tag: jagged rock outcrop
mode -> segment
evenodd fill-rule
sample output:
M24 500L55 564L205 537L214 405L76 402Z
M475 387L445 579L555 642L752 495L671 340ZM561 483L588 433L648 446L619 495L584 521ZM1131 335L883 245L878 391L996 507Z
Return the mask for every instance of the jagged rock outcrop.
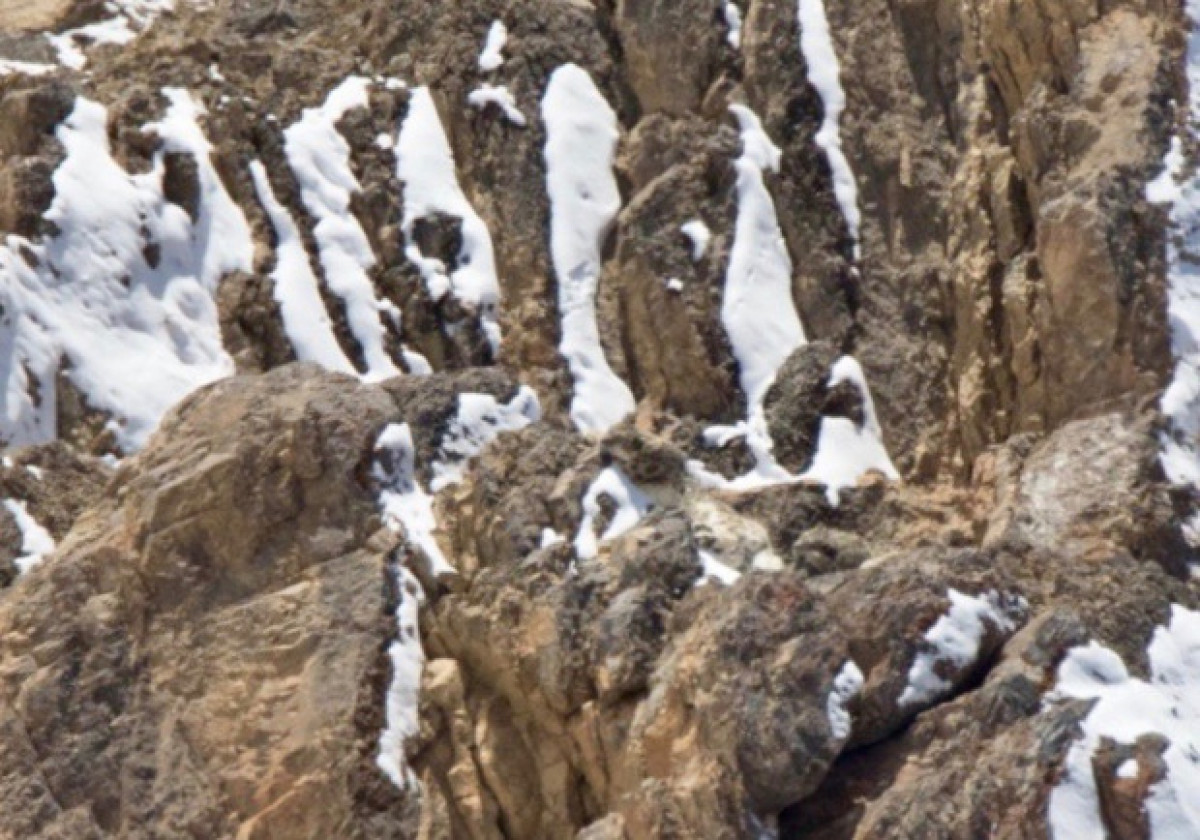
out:
M0 838L412 838L422 840L648 840L652 838L1063 838L1067 812L1079 836L1154 837L1161 809L1191 789L1193 735L1196 493L1169 447L1196 450L1195 432L1161 395L1192 343L1183 270L1192 223L1150 200L1164 167L1179 205L1191 195L1185 9L1164 0L553 0L193 2L0 1L0 694ZM1148 713L1132 738L1104 727L1107 691L1149 692Z

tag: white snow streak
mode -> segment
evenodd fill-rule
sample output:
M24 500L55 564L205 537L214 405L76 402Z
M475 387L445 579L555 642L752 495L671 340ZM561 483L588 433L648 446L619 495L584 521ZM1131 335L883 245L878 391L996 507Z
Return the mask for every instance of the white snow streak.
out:
M1057 685L1052 699L1087 699L1096 701L1082 725L1083 736L1069 749L1065 764L1065 774L1050 796L1049 819L1053 840L1089 840L1105 836L1091 758L1103 738L1110 738L1120 744L1133 744L1142 734L1161 733L1171 742L1163 755L1168 775L1150 789L1145 805L1153 840L1191 840L1200 835L1200 614L1174 605L1169 625L1157 630L1147 650L1151 674L1148 682L1132 676L1117 653L1095 642L1071 651L1059 667Z
M225 190L209 159L210 148L197 123L201 110L183 90L166 89L170 105L161 123L147 127L161 135L166 150L194 155L201 191L197 220L163 198L163 154L157 155L148 174L130 176L110 156L104 107L82 98L56 133L67 155L53 178L56 196L46 217L60 232L42 245L11 236L0 252L0 382L0 435L11 445L45 442L56 437L56 377L65 362L70 379L94 408L110 413L118 444L127 451L141 447L166 411L194 389L233 372L233 364L222 346L214 295L219 279L233 270L251 271L252 243L246 219Z
M40 563L56 549L55 539L28 513L26 501L5 498L3 505L13 517L22 537L21 551L23 554L14 561L20 574L24 574Z
M860 256L859 240L861 223L861 214L858 204L858 191L853 171L843 150L840 132L840 119L846 105L846 97L840 81L840 69L823 0L799 0L798 13L801 30L801 49L807 65L809 82L816 90L824 105L824 117L822 125L815 139L826 155L832 173L835 196L855 244L855 260Z
M597 556L600 542L615 539L635 527L652 507L650 499L615 465L604 469L590 485L583 498L583 517L574 544L577 557L582 560L590 560ZM602 514L600 503L601 497L608 497L617 507L611 522L601 535L596 534L596 521Z
M726 38L728 44L735 50L740 49L743 24L741 10L734 2L725 1L723 7L723 15L728 30Z
M504 62L503 50L507 42L508 34L507 28L502 21L496 20L491 25L487 34L484 46L478 60L479 69L483 72L490 73L500 68Z
M927 632L924 638L925 647L915 658L909 670L906 687L898 699L898 706L923 705L941 698L952 689L952 685L938 673L938 666L947 664L960 671L977 661L984 636L989 625L999 630L1012 631L1026 608L1022 600L1006 598L993 590L974 597L951 588L947 594L951 604L950 609Z
M710 580L714 580L723 585L728 586L737 582L742 576L740 572L719 560L712 552L702 550L698 552L702 566L703 576L696 585L705 585Z
M407 115L400 130L397 145L397 176L404 186L404 210L403 227L408 244L406 254L422 273L432 299L438 300L449 292L469 307L478 310L483 330L495 353L499 351L500 331L497 316L500 297L492 240L486 224L475 211L459 185L452 151L429 88L421 87L413 91ZM462 243L458 267L448 274L441 261L423 255L413 237L414 226L419 220L436 213L460 218Z
M55 65L4 59L0 59L0 77L11 75L41 76L54 72L59 68Z
M570 63L558 68L551 76L541 107L547 134L545 154L551 213L551 254L558 282L558 303L562 321L561 353L568 363L575 384L570 414L577 427L584 432L604 431L635 410L635 401L627 385L611 370L601 346L595 304L600 271L602 244L620 209L620 194L612 169L619 133L616 115L585 70Z
M397 639L389 646L388 653L393 673L386 699L386 724L380 736L377 765L400 790L409 790L417 783L415 775L405 760L405 743L419 732L418 708L420 684L425 658L419 635L419 608L424 599L424 594L417 579L406 569L401 567L396 570L396 581L400 599L395 613L398 631Z
M366 377L371 381L386 379L400 373L384 345L385 332L381 317L384 306L377 298L368 271L376 262L366 235L350 207L352 195L361 188L349 164L350 147L335 126L350 110L368 107L368 79L351 76L331 92L322 107L305 109L300 120L284 131L286 156L299 184L303 202L315 220L314 232L327 285L344 303L349 328L362 349L367 368Z
M274 299L279 303L283 325L298 360L316 363L329 370L353 375L357 372L335 337L332 322L320 293L319 281L313 271L298 226L286 207L277 200L262 162L255 160L249 166L258 197L276 233L276 265L271 275Z

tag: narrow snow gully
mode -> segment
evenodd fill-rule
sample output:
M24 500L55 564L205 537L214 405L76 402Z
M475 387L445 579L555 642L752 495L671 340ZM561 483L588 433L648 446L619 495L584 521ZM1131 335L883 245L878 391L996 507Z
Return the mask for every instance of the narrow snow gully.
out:
M598 432L609 428L634 411L635 401L629 388L610 367L601 344L595 301L602 266L601 247L622 206L613 166L619 134L617 116L586 71L570 63L553 71L542 102L542 115L547 134L545 157L551 214L551 255L558 286L558 305L562 323L560 351L567 361L575 385L570 411L574 424L583 432Z

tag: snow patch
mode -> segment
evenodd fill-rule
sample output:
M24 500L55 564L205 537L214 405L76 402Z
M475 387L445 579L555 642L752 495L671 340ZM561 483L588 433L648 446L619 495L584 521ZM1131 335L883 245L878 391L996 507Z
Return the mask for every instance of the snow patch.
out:
M809 82L821 98L824 108L824 118L815 140L825 153L833 176L835 197L844 217L854 244L856 261L860 255L859 241L861 222L861 214L858 204L858 191L853 171L842 147L840 131L840 118L846 106L846 96L840 80L840 68L823 0L798 0L798 14L801 30L800 47L807 65Z
M947 594L951 607L925 634L924 647L915 658L909 670L906 687L898 699L899 707L927 704L942 698L952 689L952 685L938 673L938 668L948 666L960 672L977 661L988 625L1005 633L1014 630L1022 619L1026 608L1023 599L1003 596L998 592L990 591L978 596L971 596L951 588Z
M616 466L610 466L601 471L585 493L582 503L584 515L574 542L577 557L582 560L590 560L597 556L600 543L619 537L636 526L652 507L650 499ZM596 534L596 522L602 514L600 503L601 497L608 497L617 507L610 523L601 536Z
M836 740L845 741L852 733L852 718L847 707L848 703L860 693L865 682L863 674L854 661L848 660L835 678L832 690L827 700L827 717L830 723L831 732Z
M735 50L740 50L743 24L741 9L734 3L727 0L723 6L723 16L728 30L726 38L728 44Z
M41 76L54 72L59 68L55 65L4 59L0 59L0 77L11 75Z
M422 488L416 474L415 449L410 426L406 423L387 425L376 442L373 476L381 488L379 502L386 523L395 530L402 531L408 540L420 549L429 561L434 577L452 576L456 571L446 558L436 539L437 522L433 507L433 497Z
M331 92L322 106L304 110L300 120L284 131L285 153L299 185L303 202L315 221L313 232L328 288L344 302L349 328L364 353L367 380L376 381L399 375L400 371L385 348L385 332L381 317L382 305L376 296L368 271L376 261L366 235L351 209L351 196L362 189L349 164L350 148L335 126L351 110L368 107L368 79L351 76Z
M833 367L827 385L829 389L846 382L851 383L859 392L863 408L863 423L860 427L847 417L822 417L817 448L811 467L801 478L824 483L830 504L835 506L839 503L841 491L855 486L862 477L872 471L878 471L891 480L898 481L900 477L887 452L872 397L863 372L857 360L847 356L838 360Z
M601 265L601 247L620 209L620 194L612 168L619 134L617 117L586 71L570 63L553 71L540 109L547 132L545 154L551 213L551 255L558 283L558 305L562 320L561 352L568 363L575 384L570 416L582 432L604 431L634 411L636 402L627 385L611 370L601 346L595 304Z
M495 86L485 83L478 88L468 94L468 104L479 110L484 110L489 105L494 105L499 108L509 122L523 128L527 126L527 119L517 106L515 99L506 86Z
M14 561L20 574L24 574L40 563L56 549L54 538L28 513L26 501L5 498L3 505L12 516L22 537L21 551L22 555Z
M702 220L696 219L688 222L681 226L680 230L690 241L692 248L692 258L694 262L699 262L705 255L712 239L712 233L708 226Z
M233 363L223 348L214 296L220 278L235 270L251 271L253 247L247 220L225 190L210 160L211 148L197 123L203 109L183 90L163 90L170 104L162 121L146 128L158 133L165 145L146 174L130 175L110 156L105 108L82 97L56 133L66 157L54 175L55 199L45 216L60 232L42 244L11 235L0 252L0 433L9 445L40 443L56 437L56 380L61 366L92 407L111 414L110 428L124 451L140 448L168 409L198 387L233 373ZM196 219L163 197L164 151L191 154L197 163L200 197Z
M497 19L492 23L486 36L485 43L478 60L479 69L485 73L490 73L500 68L504 62L503 50L507 43L508 31L504 23Z
M108 44L122 46L128 44L149 27L158 16L174 8L175 0L107 0L105 10L113 13L113 17L56 34L47 34L47 39L55 50L60 64L71 69L80 70L86 65L87 58L83 50L85 46Z
M1092 757L1102 738L1110 738L1121 744L1132 744L1142 735L1153 733L1163 734L1171 741L1163 756L1168 775L1150 789L1145 806L1154 840L1186 840L1200 836L1200 613L1173 605L1169 626L1158 628L1147 650L1151 676L1148 681L1132 676L1118 654L1095 642L1072 650L1059 667L1057 683L1050 700L1083 699L1095 702L1081 726L1083 736L1070 747L1065 763L1065 773L1050 795L1049 819L1053 840L1087 840L1104 836L1099 797L1092 769Z
M441 443L439 456L432 465L433 477L430 488L435 493L448 486L461 482L467 462L481 452L485 445L502 433L520 430L540 419L540 405L536 395L529 387L522 387L509 403L500 403L492 394L460 393L457 414L451 421Z
M723 585L728 586L740 581L741 573L722 562L711 552L700 549L699 554L703 572L703 576L696 585L704 585L710 580L714 580Z
M469 307L478 311L482 328L494 352L498 354L501 336L497 313L500 301L500 290L490 232L465 196L458 182L453 154L432 96L427 86L414 89L397 143L397 176L404 187L404 207L403 228L408 246L405 253L423 275L432 299L437 300L449 292ZM447 274L444 264L422 254L413 236L416 222L439 212L460 219L462 243L457 268Z

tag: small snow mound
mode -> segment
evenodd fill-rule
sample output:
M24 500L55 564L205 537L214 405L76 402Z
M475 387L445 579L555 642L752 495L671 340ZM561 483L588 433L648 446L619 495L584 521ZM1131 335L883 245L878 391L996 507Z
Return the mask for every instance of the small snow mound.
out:
M541 106L547 134L545 153L551 213L551 255L558 283L558 302L562 323L560 351L568 363L575 384L570 413L578 429L587 432L603 431L617 423L636 409L633 393L609 366L601 344L595 304L601 268L601 247L621 207L620 192L612 169L619 135L617 116L585 70L568 63L553 72Z
M48 531L38 523L28 511L26 502L13 499L4 499L3 505L14 519L22 538L21 550L22 554L14 561L20 575L24 574L44 560L46 556L54 552L56 545L55 541Z
M924 649L919 652L909 670L906 688L897 700L900 707L928 704L944 697L953 687L939 672L939 667L949 666L958 672L977 662L988 626L1004 632L1013 631L1023 619L1026 609L1025 600L990 591L978 596L971 596L951 588L947 594L951 607L927 632L924 638Z
M637 525L653 506L650 500L616 465L604 469L590 485L583 498L584 515L574 543L577 557L581 560L590 560L597 556L600 543L614 539L626 533ZM602 535L596 535L596 524L602 513L600 501L605 496L616 505L615 514Z
M1105 737L1122 744L1132 744L1143 735L1157 733L1166 736L1170 744L1162 755L1168 774L1151 788L1144 805L1150 826L1150 836L1157 840L1190 840L1200 835L1200 613L1173 605L1169 626L1158 628L1147 650L1151 676L1148 681L1132 676L1118 654L1095 642L1072 650L1059 667L1057 683L1050 700L1081 699L1095 702L1081 725L1082 735L1068 752L1062 777L1050 796L1049 819L1053 840L1088 840L1105 836L1099 796L1091 759ZM1136 766L1119 768L1118 774L1136 772Z
M833 688L827 700L827 715L834 738L842 742L848 739L852 731L852 718L847 707L850 701L860 693L865 682L863 673L853 660L848 660L835 678Z
M711 551L700 550L698 554L702 565L703 575L696 585L705 585L708 581L712 580L726 586L736 583L742 576L740 572L719 560Z

